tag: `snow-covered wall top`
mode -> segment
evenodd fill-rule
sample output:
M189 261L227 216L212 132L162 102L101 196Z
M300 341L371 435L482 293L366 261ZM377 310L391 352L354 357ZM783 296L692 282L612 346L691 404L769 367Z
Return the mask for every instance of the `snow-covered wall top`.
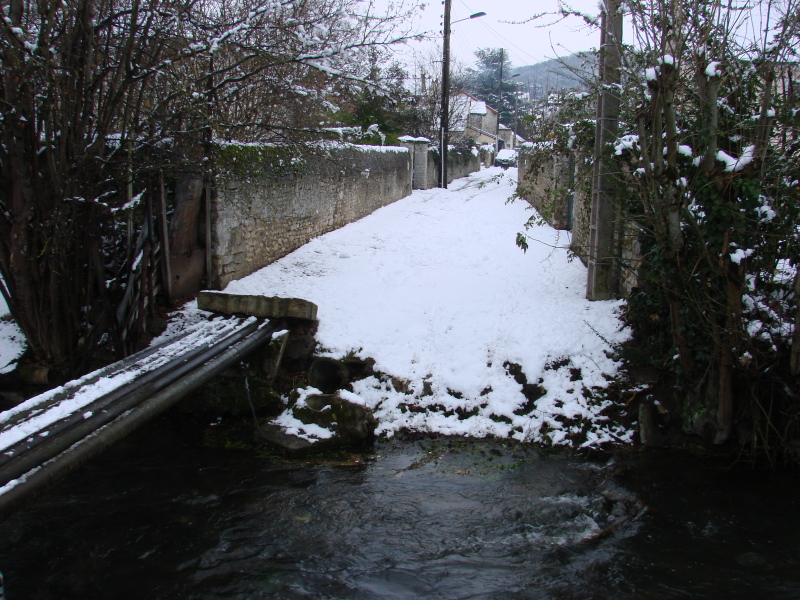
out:
M221 289L231 281L247 275L287 254L316 237L357 220L411 193L411 155L404 147L378 147L339 144L326 146L323 151L301 159L275 147L227 146L219 150L217 157L220 174L216 183L217 192L211 207L211 287Z

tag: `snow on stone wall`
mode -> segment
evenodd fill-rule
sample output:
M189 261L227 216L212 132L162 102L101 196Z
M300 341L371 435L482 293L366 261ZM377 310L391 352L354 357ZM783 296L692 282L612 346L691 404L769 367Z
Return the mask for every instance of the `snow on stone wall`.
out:
M231 281L245 276L273 262L318 236L353 222L411 193L411 159L406 148L388 147L341 146L329 150L328 155L307 158L294 170L279 176L272 174L220 176L217 181L217 193L211 207L211 238L212 250L210 288L221 289Z

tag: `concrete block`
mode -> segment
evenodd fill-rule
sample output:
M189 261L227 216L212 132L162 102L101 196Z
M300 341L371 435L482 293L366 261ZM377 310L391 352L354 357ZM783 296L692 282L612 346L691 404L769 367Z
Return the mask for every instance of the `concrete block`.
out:
M241 314L263 318L292 318L310 320L316 320L318 308L316 304L302 299L290 298L270 297L255 295L239 295L207 290L199 292L198 299L198 309L230 315Z

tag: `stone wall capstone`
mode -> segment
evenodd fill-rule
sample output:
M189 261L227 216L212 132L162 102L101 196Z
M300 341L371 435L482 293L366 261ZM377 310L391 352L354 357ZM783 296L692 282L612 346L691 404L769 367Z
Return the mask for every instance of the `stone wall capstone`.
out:
M377 147L343 144L327 148L325 153L294 161L285 169L262 168L253 163L230 170L217 177L216 190L211 205L211 271L208 278L211 289L222 289L231 281L245 276L279 259L316 237L355 221L411 193L411 156L405 147Z

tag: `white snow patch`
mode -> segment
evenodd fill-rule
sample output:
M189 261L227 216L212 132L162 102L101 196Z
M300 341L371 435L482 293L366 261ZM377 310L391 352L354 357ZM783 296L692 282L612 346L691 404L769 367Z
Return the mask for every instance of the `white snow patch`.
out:
M615 145L615 154L620 155L627 150L632 150L638 148L639 136L635 134L631 134L620 137Z
M718 61L713 61L705 68L705 73L708 78L712 78L720 75L720 67L721 63Z
M16 367L16 362L26 350L27 346L25 337L16 323L12 321L0 320L0 374L4 374L13 371ZM0 308L0 313L4 307L5 302Z
M272 423L279 425L283 428L286 434L296 436L313 443L322 440L331 438L335 433L316 424L308 424L304 423L293 416L291 409L288 409L272 421Z
M399 136L398 140L402 142L417 142L430 143L429 139L425 137L416 137L408 135Z
M732 157L723 151L722 150L718 151L716 157L718 161L725 163L725 171L730 172L737 172L743 170L745 166L752 162L754 157L753 155L755 148L754 144L753 145L745 147L741 155L738 159Z
M769 222L773 220L777 215L776 211L768 204L766 202L765 204L755 209L756 213L758 214L759 218L762 222Z
M754 253L753 249L746 249L737 248L734 252L729 254L731 261L736 264L741 264L742 260L750 256Z

